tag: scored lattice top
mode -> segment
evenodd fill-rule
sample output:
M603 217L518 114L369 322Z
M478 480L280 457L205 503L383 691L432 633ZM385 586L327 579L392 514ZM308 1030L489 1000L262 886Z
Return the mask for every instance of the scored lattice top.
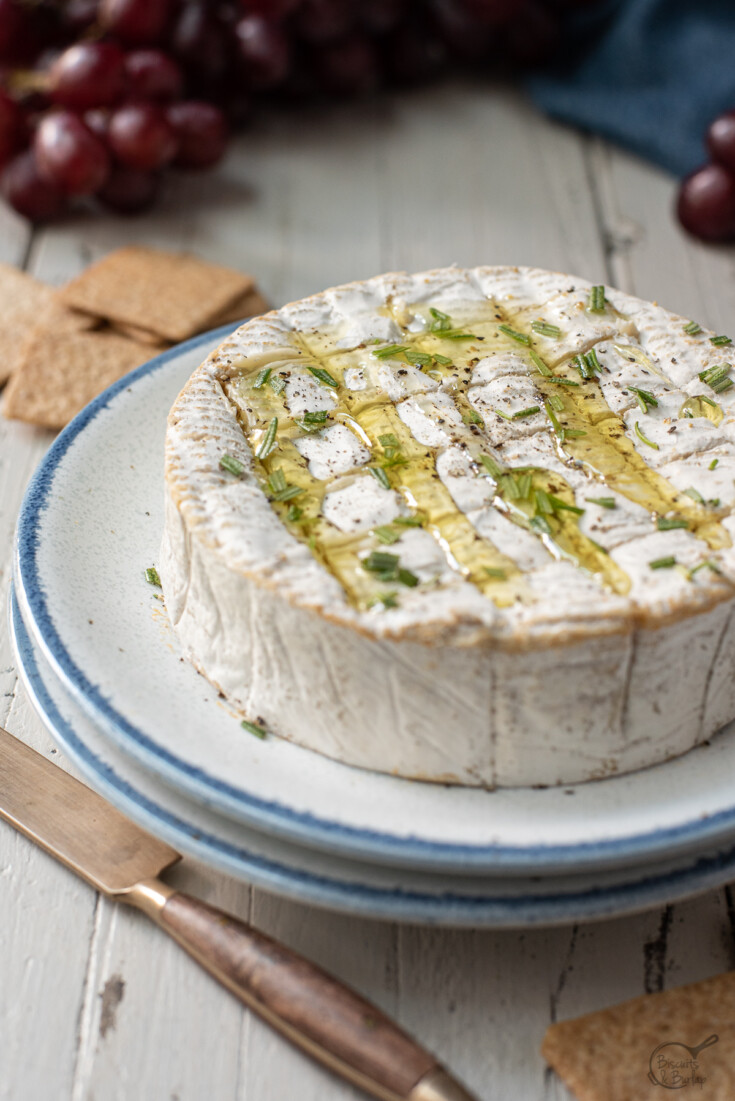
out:
M376 635L516 646L601 634L695 613L731 596L735 569L732 508L735 503L735 389L730 380L730 341L651 304L567 275L517 268L446 269L413 276L394 274L330 290L246 323L199 368L171 411L167 450L167 482L197 536L217 547L230 567L278 589L284 597Z

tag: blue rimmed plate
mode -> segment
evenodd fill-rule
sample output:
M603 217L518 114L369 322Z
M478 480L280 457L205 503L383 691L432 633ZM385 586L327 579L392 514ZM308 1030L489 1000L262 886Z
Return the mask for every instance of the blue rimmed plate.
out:
M31 481L18 522L15 570L16 593L25 623L63 687L108 739L170 785L217 812L279 837L360 860L470 874L552 874L643 863L735 839L735 731L726 732L679 760L631 775L568 788L486 791L413 782L347 767L274 737L262 742L242 732L236 715L180 656L163 607L143 578L144 568L156 562L163 521L163 451L166 413L192 371L228 331L226 327L172 349L121 380L88 406L56 440ZM304 723L308 722L308 700L304 700Z
M276 893L316 905L370 917L429 924L497 928L560 924L618 916L687 897L735 877L735 849L710 852L682 862L670 861L649 872L645 868L554 877L461 876L377 866L297 845L256 831L211 810L170 787L107 739L64 689L27 633L15 600L11 594L11 630L22 677L34 707L53 736L95 789L139 824L204 863Z

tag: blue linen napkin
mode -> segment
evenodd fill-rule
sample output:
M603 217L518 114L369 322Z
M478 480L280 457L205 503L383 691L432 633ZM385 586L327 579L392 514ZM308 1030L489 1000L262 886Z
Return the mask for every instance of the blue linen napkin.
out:
M602 135L677 174L684 174L707 160L703 134L713 118L723 111L735 107L735 0L611 0L588 10L571 20L563 52L554 66L529 78L528 85L535 103L553 117Z

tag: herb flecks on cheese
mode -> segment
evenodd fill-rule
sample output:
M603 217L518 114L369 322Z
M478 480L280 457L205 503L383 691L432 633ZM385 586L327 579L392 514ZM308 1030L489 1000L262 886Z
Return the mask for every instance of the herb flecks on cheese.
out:
M400 339L371 339L344 350L324 332L294 331L292 358L233 374L226 385L260 469L261 485L281 520L341 584L350 601L361 609L396 607L411 588L443 586L452 575L469 582L500 607L533 600L522 562L492 539L493 512L530 534L553 560L566 561L592 575L610 592L626 594L631 580L594 536L596 529L580 526L589 502L609 511L617 506L611 490L650 514L651 530L686 529L716 551L732 542L715 509L719 501L677 490L645 453L666 451L653 428L667 422L665 400L677 387L639 344L635 329L607 298L604 287L596 287L578 302L579 317L550 321L543 302L511 310L507 302L459 302L446 309L428 303L400 309L390 303L378 312ZM377 521L341 528L324 501L363 490L366 476L378 494L385 494ZM694 393L684 398L667 432L675 435L679 419L705 418L715 427L725 415L713 398ZM439 458L452 452L466 467L463 491L473 506L464 508L437 467ZM524 466L491 458L522 442L545 443L544 459ZM716 365L698 377L718 394L731 385L728 365ZM609 403L608 386L621 366L623 371L614 409ZM412 531L408 513L420 514L419 530ZM381 571L369 563L396 561ZM477 491L465 483L478 479Z

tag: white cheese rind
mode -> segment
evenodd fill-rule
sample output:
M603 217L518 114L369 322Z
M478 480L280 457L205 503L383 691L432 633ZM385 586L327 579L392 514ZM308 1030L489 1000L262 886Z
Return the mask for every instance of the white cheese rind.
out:
M697 348L678 354L684 320L614 291L607 295L630 322L617 328L570 308L568 287L585 296L589 286L579 279L525 269L446 270L417 276L391 275L329 292L244 325L197 371L172 410L167 437L166 524L159 568L170 617L188 658L249 718L261 717L274 733L351 764L417 778L483 786L569 783L636 769L685 752L735 717L733 590L707 568L688 581L678 570L649 571L649 560L673 552L684 565L700 562L708 551L690 531L655 532L644 509L559 464L576 495L616 496L619 510L588 506L579 528L608 550L634 581L629 596L616 595L568 563L552 561L534 538L488 507L486 481L465 471L459 442L465 429L431 379L412 369L391 396L416 439L439 449L437 473L473 526L526 569L536 602L499 609L474 586L444 567L425 531L409 531L401 538L403 563L437 586L407 590L398 608L359 610L349 604L339 583L282 524L255 478L253 457L221 383L245 361L254 367L299 363L291 332L306 327L326 355L366 339L397 339L390 326L373 326L360 312L380 309L388 295L400 295L406 312L417 318L427 300L461 320L460 304L513 295L516 308L545 302L544 318L603 350L634 333L656 363L679 359L682 377L641 381L632 364L629 382L658 394L689 385L698 372ZM682 489L690 468L703 495L725 497L724 471L709 471L701 449L720 456L729 476L735 436L726 419L716 432L706 421L686 432L688 445L669 449L664 427L676 395L645 423L662 447L644 458ZM353 444L336 473L353 471L327 495L324 514L345 532L385 523L406 509L399 497L358 469L368 454ZM525 379L513 397L514 355L479 360L469 393L470 404L512 412L536 403ZM498 423L497 444L508 464L555 466L541 418ZM635 423L634 405L603 375L603 390L611 406ZM237 481L218 467L224 451L242 462L246 476ZM324 396L308 386L299 390L304 410L325 407ZM303 442L312 459L325 449L314 435ZM722 555L724 569L735 570L735 552ZM372 379L385 367L365 361Z

